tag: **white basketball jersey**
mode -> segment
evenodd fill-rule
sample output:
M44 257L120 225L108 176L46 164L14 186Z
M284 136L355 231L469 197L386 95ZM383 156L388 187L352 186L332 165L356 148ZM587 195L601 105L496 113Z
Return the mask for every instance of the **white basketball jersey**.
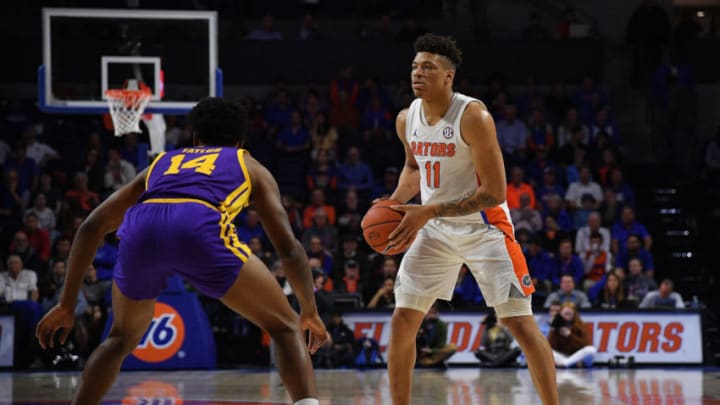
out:
M452 97L450 107L443 117L433 125L428 125L422 110L422 100L418 98L411 103L407 116L405 137L418 164L421 177L421 196L423 204L439 203L456 200L472 194L477 190L478 182L469 147L461 135L461 117L469 103L481 101L456 92ZM443 217L445 221L464 223L485 223L496 225L503 221L503 231L513 232L507 205L503 203L500 207L459 217Z

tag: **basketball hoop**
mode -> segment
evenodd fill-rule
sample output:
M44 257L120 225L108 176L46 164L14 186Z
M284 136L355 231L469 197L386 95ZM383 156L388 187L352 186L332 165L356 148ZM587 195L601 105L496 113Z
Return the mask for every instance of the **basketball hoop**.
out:
M139 80L127 80L124 85L124 89L109 89L105 93L116 136L120 136L130 133L141 133L139 122L142 115L152 95L151 89Z

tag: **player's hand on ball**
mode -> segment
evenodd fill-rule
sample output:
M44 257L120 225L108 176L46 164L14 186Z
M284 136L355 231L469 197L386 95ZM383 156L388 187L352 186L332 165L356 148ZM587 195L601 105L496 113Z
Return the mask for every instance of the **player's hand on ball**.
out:
M301 328L303 332L309 330L310 333L308 345L310 353L313 354L321 347L328 338L328 333L318 313L316 312L313 314L301 314Z
M49 311L38 323L36 329L36 336L42 349L53 348L54 344L54 337L58 330L62 329L60 337L60 343L64 345L73 327L74 321L74 308L67 308L63 307L58 304Z
M389 207L395 210L404 213L402 220L395 230L389 236L389 240L388 249L398 247L401 251L407 249L414 239L418 231L431 219L435 217L435 213L431 207L411 204L412 205L393 205Z

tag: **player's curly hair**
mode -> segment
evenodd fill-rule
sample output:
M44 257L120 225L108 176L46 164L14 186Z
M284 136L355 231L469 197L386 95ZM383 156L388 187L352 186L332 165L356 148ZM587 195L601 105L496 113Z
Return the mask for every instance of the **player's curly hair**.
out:
M427 52L441 55L445 57L453 64L456 69L462 63L462 53L456 44L456 42L451 36L443 36L431 33L428 33L421 36L415 41L414 46L415 52Z
M188 116L190 126L201 143L210 146L228 146L243 145L247 132L248 120L247 113L244 107L238 103L221 99L216 97L208 97L199 101L196 106L192 109Z

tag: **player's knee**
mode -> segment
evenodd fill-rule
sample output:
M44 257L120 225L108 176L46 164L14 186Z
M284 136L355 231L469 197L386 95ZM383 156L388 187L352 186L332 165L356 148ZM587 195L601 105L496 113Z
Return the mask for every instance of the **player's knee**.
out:
M119 350L126 354L130 353L137 347L139 343L142 338L142 334L138 334L124 333L115 331L111 331L105 343L107 344L114 345Z
M392 330L394 335L406 334L411 335L414 337L425 314L419 311L405 308L397 308L393 314L391 322Z
M264 328L275 340L283 336L291 336L295 335L299 333L299 324L296 318L289 319L281 318L268 323Z

